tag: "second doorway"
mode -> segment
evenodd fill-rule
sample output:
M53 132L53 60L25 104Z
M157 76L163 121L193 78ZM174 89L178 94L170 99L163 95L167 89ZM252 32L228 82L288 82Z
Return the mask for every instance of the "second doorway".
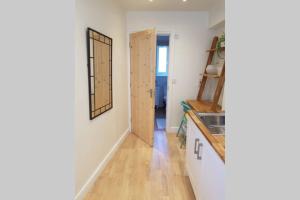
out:
M156 64L156 68L155 97L155 130L166 130L166 118L167 100L168 82L169 60L169 35L157 35Z

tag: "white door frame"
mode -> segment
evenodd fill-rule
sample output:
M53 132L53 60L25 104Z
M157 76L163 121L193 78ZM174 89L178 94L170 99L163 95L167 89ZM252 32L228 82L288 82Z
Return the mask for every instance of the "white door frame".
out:
M172 96L172 81L174 65L174 50L173 35L171 31L163 31L157 30L157 35L165 35L169 36L169 53L168 70L167 89L166 115L166 133L170 132L170 112L172 104L171 98Z

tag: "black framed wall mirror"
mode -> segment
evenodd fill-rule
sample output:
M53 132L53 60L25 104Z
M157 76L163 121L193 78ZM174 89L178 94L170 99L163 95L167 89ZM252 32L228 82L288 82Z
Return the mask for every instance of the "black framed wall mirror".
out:
M112 89L112 38L109 37L95 30L88 28L87 33L88 71L89 96L90 118L91 120L113 108Z

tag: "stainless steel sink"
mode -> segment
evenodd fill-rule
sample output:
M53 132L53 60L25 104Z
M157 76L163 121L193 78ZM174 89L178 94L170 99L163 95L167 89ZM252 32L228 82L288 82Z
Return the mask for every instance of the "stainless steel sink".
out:
M196 115L203 123L209 130L212 134L225 134L225 113L203 113L195 112Z

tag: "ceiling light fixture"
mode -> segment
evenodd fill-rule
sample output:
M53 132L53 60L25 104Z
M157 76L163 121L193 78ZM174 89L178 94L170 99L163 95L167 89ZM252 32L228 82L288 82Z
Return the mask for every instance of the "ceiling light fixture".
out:
M153 2L153 0L148 0L151 2Z
M183 0L181 1L186 2L188 0Z

